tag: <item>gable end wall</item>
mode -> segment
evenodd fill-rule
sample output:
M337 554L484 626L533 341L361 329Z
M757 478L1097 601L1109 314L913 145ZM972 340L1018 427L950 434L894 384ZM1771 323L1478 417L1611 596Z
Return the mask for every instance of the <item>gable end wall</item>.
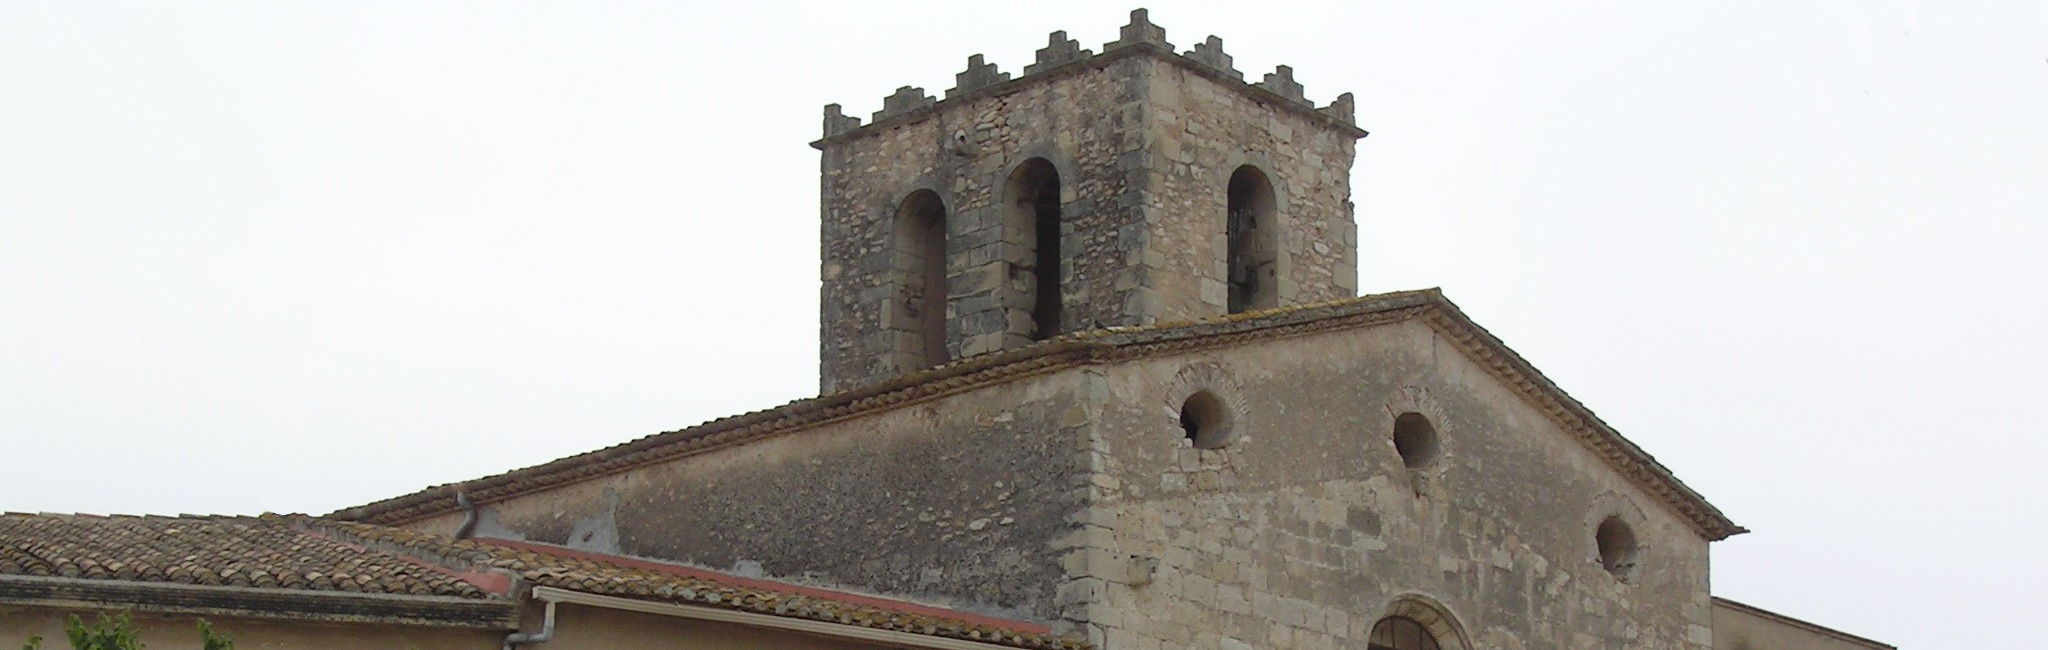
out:
M1709 648L1708 543L1683 521L1418 321L1257 342L1231 349L1153 358L1105 370L1113 405L1100 429L1103 476L1096 481L1097 562L1082 582L1095 599L1069 604L1068 617L1085 623L1106 648L1361 647L1375 621L1406 599L1437 603L1453 617L1475 648ZM1175 413L1184 398L1198 389L1212 390L1234 407L1244 438L1220 451L1186 448ZM1617 580L1597 563L1593 528L1609 513L1629 521L1646 548L1632 581ZM1426 414L1437 428L1445 452L1431 470L1406 469L1390 440L1394 418L1405 410Z

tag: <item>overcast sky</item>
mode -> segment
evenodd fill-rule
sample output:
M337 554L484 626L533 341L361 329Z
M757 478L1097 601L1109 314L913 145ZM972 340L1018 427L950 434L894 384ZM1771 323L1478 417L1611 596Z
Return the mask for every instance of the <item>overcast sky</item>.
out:
M1096 2L774 5L643 3L0 2L0 510L139 513L321 512L530 464L815 393L817 174L820 106L835 101L864 116L901 84L941 94L974 52L1016 73L1057 28L1100 50L1132 7ZM1150 2L1153 17L1181 49L1217 32L1249 77L1289 63L1318 104L1352 90L1365 129L1354 177L1365 293L1441 285L1452 300L1753 532L1713 546L1716 593L1908 647L2016 647L2034 644L2048 578L2042 456L2048 452L2048 270L2048 2L1212 3Z

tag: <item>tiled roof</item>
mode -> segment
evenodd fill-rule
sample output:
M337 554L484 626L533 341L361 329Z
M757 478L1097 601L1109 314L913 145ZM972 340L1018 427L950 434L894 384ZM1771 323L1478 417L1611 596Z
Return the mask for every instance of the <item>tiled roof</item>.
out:
M376 594L486 598L486 592L450 572L393 555L366 551L355 546L302 533L273 519L246 517L189 517L64 515L8 513L0 516L0 575L11 575Z
M389 527L300 516L283 518L311 532L475 568L493 568L513 571L532 584L601 595L722 608L984 642L1023 648L1077 649L1087 647L1084 642L1051 634L1047 625L992 618L894 600L741 577L666 562L589 553L540 544L487 539L458 540L445 536Z
M354 621L384 615L431 623L511 627L514 577L528 585L634 599L711 607L1035 649L1080 649L1086 643L1054 635L1042 624L993 618L883 598L740 577L687 566L513 541L456 538L395 528L297 515L160 517L0 513L0 602L121 598L120 606L164 606L176 611L239 609L257 614L337 616ZM409 600L411 609L342 607L330 602L288 610L279 595L324 593L430 598ZM192 587L168 597L136 587ZM451 601L473 601L475 605L447 605ZM107 585L97 591L76 586Z
M1626 439L1489 332L1475 323L1435 288L1364 296L1190 321L1072 333L1020 349L973 356L894 379L632 440L618 445L462 483L440 486L332 513L329 517L383 524L399 524L459 511L458 489L477 503L495 502L753 440L800 431L824 422L872 411L886 410L1064 368L1234 345L1246 342L1415 319L1425 322L1624 475L1686 519L1700 536L1713 541L1746 532L1642 449Z

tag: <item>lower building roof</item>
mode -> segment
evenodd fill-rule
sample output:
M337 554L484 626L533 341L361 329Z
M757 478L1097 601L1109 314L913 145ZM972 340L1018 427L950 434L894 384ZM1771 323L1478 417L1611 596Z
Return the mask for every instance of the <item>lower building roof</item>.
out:
M299 515L225 516L118 516L0 513L0 604L136 610L192 614L515 629L520 595L537 586L648 601L709 607L1026 648L1079 649L1087 643L1055 634L1044 624L995 618L887 598L743 577L673 563L587 552L515 540L465 539L382 526Z

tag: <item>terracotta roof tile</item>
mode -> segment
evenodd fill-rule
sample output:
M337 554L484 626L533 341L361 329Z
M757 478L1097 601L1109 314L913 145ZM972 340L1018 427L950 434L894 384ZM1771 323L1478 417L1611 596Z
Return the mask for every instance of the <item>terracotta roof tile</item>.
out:
M1082 641L1052 634L1046 625L999 619L887 599L727 575L703 569L645 559L603 555L540 544L484 539L459 540L440 535L389 527L300 516L280 517L309 531L374 547L386 547L442 561L513 571L532 584L595 594L721 608L977 641L1023 648L1076 649L1089 647Z
M113 516L0 513L0 575L10 575L378 594L485 598L486 592L446 571L397 556L367 551L352 545L308 535L272 519L245 517L205 517Z
M0 577L63 578L105 584L146 583L386 595L436 596L508 603L512 575L530 584L610 596L713 607L985 642L1022 648L1075 649L1088 647L1084 642L1051 634L1044 624L998 619L876 597L732 576L694 567L503 540L467 540L389 527L296 515L163 517L0 513Z

